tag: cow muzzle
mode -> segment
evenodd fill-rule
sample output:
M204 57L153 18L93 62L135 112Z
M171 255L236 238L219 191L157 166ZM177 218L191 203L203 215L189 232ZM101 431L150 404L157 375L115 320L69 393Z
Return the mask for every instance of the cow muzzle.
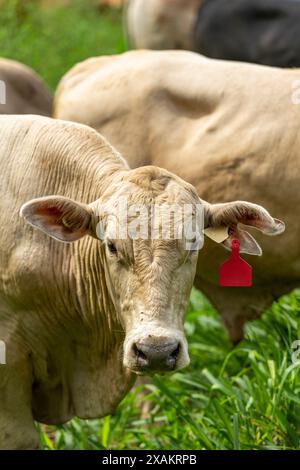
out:
M179 339L175 337L156 337L152 335L149 335L145 338L132 340L125 346L124 357L124 365L139 374L150 374L171 372L186 367L189 363L189 359L186 342L184 339Z

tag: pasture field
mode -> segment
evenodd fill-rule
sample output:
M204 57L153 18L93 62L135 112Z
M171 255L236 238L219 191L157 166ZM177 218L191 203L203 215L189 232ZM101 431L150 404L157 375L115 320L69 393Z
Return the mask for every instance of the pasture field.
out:
M62 75L66 72L76 63L90 56L120 53L125 50L125 42L123 38L121 15L119 11L105 9L101 11L93 5L93 1L79 0L72 0L70 7L62 7L52 8L39 6L39 0L5 0L4 4L0 1L0 56L18 60L30 66L42 76L53 92Z
M185 326L190 348L191 362L189 368L172 376L154 377L151 385L146 386L147 394L144 400L151 400L153 406L149 418L142 418L137 398L142 385L128 395L119 407L115 415L101 420L87 421L75 419L66 425L55 428L38 426L42 448L49 449L272 449L300 449L300 361L292 360L292 345L300 336L300 290L296 290L273 305L260 319L247 326L246 338L239 346L232 348L226 337L218 315L204 297L195 290L192 295ZM9 0L1 5L0 36L0 56L13 58L29 65L42 75L49 87L54 90L59 79L73 64L90 56L122 52L126 46L123 38L121 14L117 11L100 11L85 1L73 0L72 7L40 9L36 1L26 2L25 8L19 0Z

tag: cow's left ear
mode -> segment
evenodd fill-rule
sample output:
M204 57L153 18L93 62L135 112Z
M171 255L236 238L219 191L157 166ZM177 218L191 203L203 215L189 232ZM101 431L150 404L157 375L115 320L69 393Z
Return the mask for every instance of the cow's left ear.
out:
M93 211L90 206L76 202L71 199L60 196L50 196L31 200L22 206L19 214L25 218L27 222L57 240L65 242L72 242L78 240L86 235L94 236L93 231Z
M255 239L247 231L239 229L238 224L254 227L267 235L277 235L285 231L285 223L274 218L261 206L243 201L237 201L228 203L216 204L210 204L203 201L204 207L204 214L205 228L213 228L228 227L229 237L221 243L228 249L231 250L231 243L233 239L238 239L240 243L240 252L247 253L253 255L261 255L262 251Z

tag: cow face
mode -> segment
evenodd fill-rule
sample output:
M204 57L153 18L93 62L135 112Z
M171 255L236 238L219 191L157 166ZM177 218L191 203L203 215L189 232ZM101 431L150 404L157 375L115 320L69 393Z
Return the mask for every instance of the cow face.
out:
M228 247L233 237L239 239L241 250L251 254L261 254L260 249L253 237L245 231L238 228L238 224L250 225L270 235L284 231L284 223L272 218L262 207L244 202L240 202L212 205L200 200L193 187L165 171L151 166L125 172L115 185L111 184L102 198L89 205L79 203L60 196L53 196L32 200L22 207L21 214L31 224L58 240L66 242L75 241L87 235L98 238L100 258L104 271L107 288L116 313L125 333L123 349L123 365L135 372L147 374L172 371L185 367L190 362L183 330L183 321L196 269L198 250L201 246L202 219L206 227L229 227L229 238L223 244ZM120 206L119 202L125 200L127 207ZM92 273L97 271L91 264ZM171 207L170 213L164 211Z
M136 240L125 242L107 238L105 242L106 250L109 285L116 309L126 334L123 351L123 358L125 366L136 372L162 372L171 371L185 367L189 362L187 346L183 331L183 321L195 275L197 256L197 250L187 253L182 242L159 240L150 241L142 240Z
M103 239L105 247L105 267L107 284L125 334L123 353L123 361L125 366L138 373L168 372L185 367L189 362L187 344L183 330L183 321L195 275L198 251L202 241L203 215L202 205L195 191L191 186L163 171L150 167L130 171L123 180L122 188L110 195L106 208L101 203L99 210L102 225L99 236Z

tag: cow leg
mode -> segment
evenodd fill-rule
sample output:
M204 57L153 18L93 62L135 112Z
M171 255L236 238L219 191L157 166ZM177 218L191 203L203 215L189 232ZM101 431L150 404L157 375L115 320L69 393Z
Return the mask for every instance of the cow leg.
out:
M195 286L204 293L220 314L230 340L234 344L239 343L244 337L244 327L247 321L253 320L259 317L265 309L271 305L274 299L271 291L266 288L253 287L249 288L235 287L222 287L208 283L197 277L195 281Z
M17 338L13 335L5 335L0 324L0 336L6 347L6 364L0 364L0 449L37 449L39 445L38 435L35 428L31 408L32 373L29 359L24 354L24 348L17 344Z

